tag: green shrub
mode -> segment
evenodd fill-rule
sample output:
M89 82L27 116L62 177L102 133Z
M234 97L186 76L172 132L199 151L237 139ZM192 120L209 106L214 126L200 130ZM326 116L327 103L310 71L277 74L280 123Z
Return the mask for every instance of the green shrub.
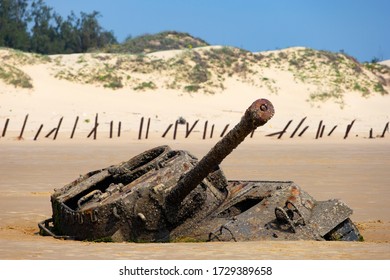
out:
M19 69L13 66L9 65L5 63L6 64L0 65L0 79L4 81L7 84L12 85L16 87L27 88L33 88L32 82L30 77L22 71Z
M377 82L374 86L374 91L378 92L382 94L386 94L387 92L384 88L382 84L378 82L378 84Z
M116 78L108 83L104 84L105 89L106 88L110 88L115 89L123 88L122 80L119 76L119 78Z
M199 64L198 64L194 66L189 74L189 80L193 83L197 84L198 83L203 83L207 81L209 79L210 73L207 69L207 67L205 67Z
M187 92L198 92L198 91L201 87L198 85L188 85L184 87L184 90Z
M137 86L132 89L137 90L142 90L151 89L155 89L157 88L155 84L151 81L147 82L143 82Z

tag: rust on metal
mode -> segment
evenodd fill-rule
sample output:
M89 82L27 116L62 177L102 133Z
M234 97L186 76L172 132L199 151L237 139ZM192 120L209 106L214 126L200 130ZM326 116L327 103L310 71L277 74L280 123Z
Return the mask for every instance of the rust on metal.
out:
M38 224L40 233L62 239L146 242L215 241L281 240L358 240L362 237L350 218L352 211L346 204L338 200L317 201L300 187L292 181L261 181L227 180L219 166L223 159L235 149L253 130L269 121L274 114L274 108L268 100L258 99L246 111L240 122L205 155L200 161L187 151L173 150L168 146L155 147L119 164L89 172L63 187L56 190L51 197L52 217ZM169 131L171 124L163 136Z
M254 102L251 105L246 111L240 122L222 139L200 160L194 168L184 175L175 188L174 187L166 199L168 199L167 203L176 205L180 203L215 167L221 163L223 159L233 151L245 138L250 133L259 126L261 126L271 119L274 114L274 108L271 102L266 99L259 99Z

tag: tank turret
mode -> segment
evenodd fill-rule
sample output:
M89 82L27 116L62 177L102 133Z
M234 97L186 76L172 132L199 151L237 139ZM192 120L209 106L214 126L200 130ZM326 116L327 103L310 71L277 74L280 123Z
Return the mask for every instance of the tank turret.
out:
M274 107L267 99L258 99L245 112L240 122L200 160L186 151L173 150L168 146L160 146L144 152L123 163L87 173L69 184L55 191L51 198L53 216L39 224L41 234L65 239L146 242L195 241L215 241L274 240L359 240L360 236L359 231L349 218L352 213L351 209L340 200L317 201L292 181L247 181L227 180L219 165L253 130L269 121L274 114Z

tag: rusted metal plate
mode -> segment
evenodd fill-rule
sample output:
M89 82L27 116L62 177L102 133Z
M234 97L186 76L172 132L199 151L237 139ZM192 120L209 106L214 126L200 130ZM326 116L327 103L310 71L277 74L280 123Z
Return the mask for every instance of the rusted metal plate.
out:
M322 236L324 236L328 233L338 225L351 216L353 211L343 202L339 200L333 199L334 200L323 201L317 204L312 211L312 215L310 221L309 221L318 232Z
M39 224L42 233L69 239L150 242L161 242L187 240L214 241L234 241L270 239L275 240L295 240L299 239L332 240L339 238L343 240L356 240L360 234L352 222L345 222L352 213L351 209L343 203L337 200L318 202L293 182L267 181L228 181L219 166L223 159L229 154L258 126L265 124L274 115L274 108L268 100L258 99L246 111L240 122L199 161L187 151L175 151L167 146L160 146L144 152L123 163L87 173L71 183L56 191L51 198L53 213L52 218Z

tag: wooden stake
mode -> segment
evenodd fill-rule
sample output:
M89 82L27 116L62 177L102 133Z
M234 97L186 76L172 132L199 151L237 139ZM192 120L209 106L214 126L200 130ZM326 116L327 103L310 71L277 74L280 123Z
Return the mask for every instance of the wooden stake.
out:
M93 135L94 133L93 139L96 140L97 136L98 119L98 113L96 113L95 120L95 124L94 131Z
M74 124L70 138L73 139L74 135L77 125L79 118L79 116L77 116Z
M387 122L384 129L382 134L381 137L382 138L384 138L386 131L389 131L389 122Z
M321 130L320 137L321 139L323 136L323 134L325 129L325 125L323 125Z
M2 132L2 137L5 137L7 129L9 122L9 118L7 118Z
M43 124L41 124L34 138L34 141L36 141L43 127Z
M205 121L204 128L203 137L203 141L206 137L207 129L208 121Z
M25 117L24 121L20 134L18 138L19 140L23 138L23 136L22 138L25 128L28 118L29 115L27 114Z
M355 121L354 119L351 123L352 124L347 125L346 133L345 134L344 139L346 139L347 138L350 131Z
M162 138L165 138L166 135L173 125L174 124L170 124L167 128L166 130L162 136Z
M146 131L145 139L148 139L149 131L150 127L150 123L151 119L149 117L148 119Z
M196 120L193 125L192 125L190 129L189 128L189 124L187 121L186 126L186 134L185 138L188 138L190 134L193 130L197 124L199 120Z
M96 140L96 134L97 128L99 124L98 123L96 124L95 125L91 131L88 135L87 138L91 137L92 134L94 134L94 140Z
M309 127L310 126L306 126L298 136L301 137L306 131Z
M121 121L119 121L118 126L118 132L117 137L120 137L121 135Z
M327 136L331 136L331 135L337 127L337 125L335 125L328 134Z
M324 121L321 120L318 127L315 139L318 139L319 138L320 132L322 128L322 122Z
M109 138L112 139L113 135L113 121L111 121L110 124L110 129Z
M285 127L278 137L279 140L287 130L287 129L292 122L292 120L290 120Z
M61 124L63 119L63 117L60 118L62 119L60 119L57 127L55 132L53 140L56 140L58 133L60 129Z
M290 138L293 138L303 123L307 117L304 117L300 122L294 131L291 135Z
M279 135L278 138L279 139L281 138L286 131L289 126L292 122L292 120L290 120L282 131L274 133L272 133L265 136L270 137L274 136Z
M178 125L178 120L176 120L174 128L173 139L176 140L177 131Z
M215 125L213 124L211 128L210 137L211 140L213 137L214 129Z
M50 135L54 133L56 130L56 128L54 128L44 137L46 138L50 137Z
M227 130L229 126L229 124L227 124L224 128L221 134L220 135L221 139L223 137Z
M144 117L142 117L140 121L139 132L138 137L139 141L142 137L142 131L143 127Z

